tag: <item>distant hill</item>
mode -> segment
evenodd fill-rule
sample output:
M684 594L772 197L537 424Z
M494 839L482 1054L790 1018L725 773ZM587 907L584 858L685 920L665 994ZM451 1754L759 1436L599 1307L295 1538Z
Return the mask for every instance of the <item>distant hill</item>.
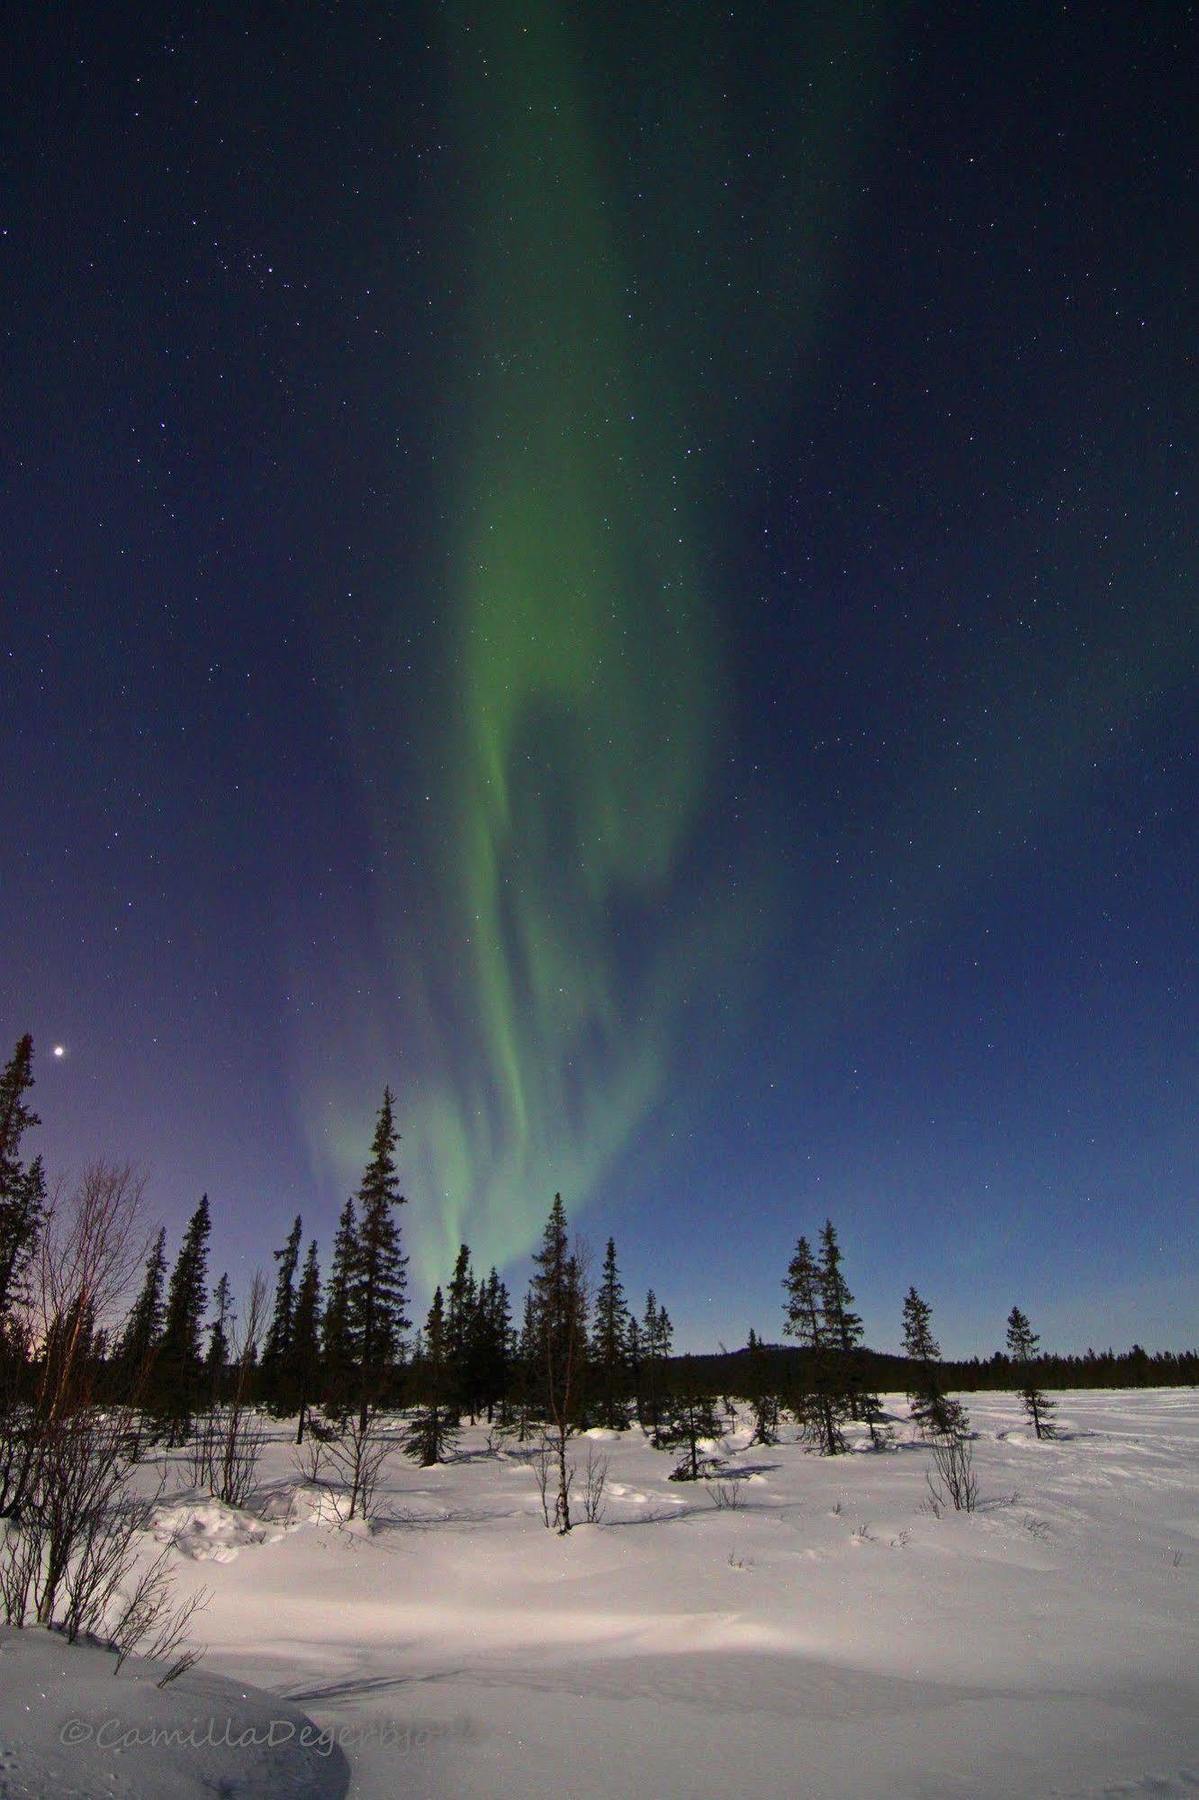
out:
M1038 1386L1046 1388L1113 1388L1199 1385L1199 1350L1150 1354L1136 1344L1126 1352L1088 1350L1082 1355L1045 1355L1036 1360ZM685 1364L709 1391L745 1398L750 1385L748 1351L743 1349L670 1358L672 1370ZM947 1360L940 1364L945 1389L967 1391L1008 1390L1021 1384L1010 1358L999 1352L989 1359ZM912 1384L911 1364L905 1357L863 1349L853 1354L864 1387L877 1392L905 1392ZM785 1393L788 1388L802 1388L810 1353L791 1344L762 1345L763 1367L769 1387Z

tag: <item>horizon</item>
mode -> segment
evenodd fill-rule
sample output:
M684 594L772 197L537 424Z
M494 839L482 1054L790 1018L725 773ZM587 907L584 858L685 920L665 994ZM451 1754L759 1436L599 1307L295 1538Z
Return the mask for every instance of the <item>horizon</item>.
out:
M719 1335L709 1343L679 1342L679 1323L666 1280L651 1274L639 1289L627 1279L622 1246L616 1243L618 1265L630 1310L639 1318L649 1289L670 1313L676 1330L676 1345L671 1357L732 1355L744 1350L749 1330L753 1328L764 1348L798 1350L799 1346L782 1338L775 1339L751 1319L737 1342L727 1342ZM221 1259L221 1215L217 1197L204 1189L212 1210L213 1236L209 1254L208 1290L210 1295L221 1272L229 1274L236 1309L256 1271L262 1272L270 1282L274 1251L281 1246L276 1243L262 1245L262 1255L246 1260L242 1269ZM1041 1355L1083 1358L1086 1354L1126 1356L1139 1347L1149 1355L1191 1353L1196 1346L1183 1340L1159 1342L1133 1335L1121 1349L1112 1341L1103 1343L1093 1334L1069 1347L1053 1341L1044 1344L1045 1332L1040 1332L1044 1345ZM1001 1340L1010 1299L996 1314L996 1343L989 1348L963 1348L946 1343L936 1305L933 1314L934 1333L942 1343L942 1359L949 1363L984 1362L1001 1351ZM173 1234L166 1219L154 1212L152 1199L147 1202L146 1248L148 1252L160 1227L167 1231L167 1268L171 1267L191 1208L183 1213ZM410 1276L407 1305L413 1319L405 1341L410 1346L431 1301L434 1287L444 1288L451 1272L448 1264L442 1276L427 1289L414 1289ZM532 1269L531 1256L498 1268L511 1294L515 1318ZM903 1359L898 1326L903 1294L897 1294L895 1308L896 1327L893 1344L872 1341L870 1315L864 1315L866 1338L862 1347L868 1354ZM599 1253L610 1234L572 1228L572 1241L590 1256L593 1264L598 1267ZM308 1228L306 1218L301 1242L305 1245L316 1236L323 1279L327 1278L331 1240ZM128 1293L114 1314L114 1324L134 1297L141 1278L143 1256L130 1280ZM51 1186L58 1177L66 1190L80 1170L48 1169ZM911 1283L925 1299L942 1290L939 1285L915 1279ZM410 1203L406 1200L397 1213L403 1238ZM31 1148L41 1154L38 1138L45 1127L44 1116L32 1135ZM146 1176L148 1189L152 1190L151 1174L134 1159L129 1159L136 1173ZM783 1270L794 1247L793 1239L779 1262ZM814 1219L805 1230L813 1240L820 1226ZM856 1303L862 1303L856 1279L850 1279ZM488 1273L471 1254L476 1275ZM288 1218L283 1236L293 1222ZM780 1297L778 1311L786 1310ZM770 1283L758 1283L759 1291ZM777 1283L782 1294L782 1275ZM35 1076L34 1109L37 1097ZM635 1266L645 1267L640 1258Z

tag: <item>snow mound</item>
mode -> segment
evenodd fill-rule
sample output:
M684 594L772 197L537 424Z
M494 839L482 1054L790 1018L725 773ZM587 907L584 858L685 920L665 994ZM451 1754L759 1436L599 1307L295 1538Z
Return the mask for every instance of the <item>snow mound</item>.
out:
M606 1491L612 1498L625 1500L638 1504L645 1504L648 1498L646 1493L620 1482L608 1482Z
M60 1634L33 1626L22 1631L0 1626L0 1800L46 1800L46 1796L97 1796L118 1800L270 1800L285 1793L294 1800L343 1800L349 1785L348 1762L332 1731L323 1732L297 1707L255 1688L195 1669L160 1691L153 1683L158 1670L130 1659L114 1679L114 1654L94 1644L69 1644Z
M276 1521L269 1522L213 1499L197 1503L173 1504L156 1509L153 1529L155 1538L161 1543L171 1543L186 1558L197 1561L231 1562L245 1547L277 1541L286 1534L288 1527Z

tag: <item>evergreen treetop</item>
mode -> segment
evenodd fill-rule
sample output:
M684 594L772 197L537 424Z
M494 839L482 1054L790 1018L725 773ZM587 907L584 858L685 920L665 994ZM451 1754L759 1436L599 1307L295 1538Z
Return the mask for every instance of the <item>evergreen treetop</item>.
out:
M447 1389L449 1380L447 1321L442 1291L439 1286L435 1291L422 1334L420 1363L416 1372L420 1387L418 1408L402 1439L406 1452L424 1468L445 1461L456 1437L454 1415L448 1401Z
M166 1268L166 1229L161 1227L146 1263L143 1286L128 1315L117 1345L116 1357L127 1373L135 1379L145 1368L161 1337L164 1317L164 1292Z
M359 1387L360 1421L364 1429L370 1401L376 1400L387 1373L398 1356L402 1331L410 1324L404 1312L407 1260L401 1251L400 1229L393 1210L405 1202L399 1188L394 1152L400 1137L393 1121L394 1100L389 1088L385 1088L368 1160L357 1196L357 1234L349 1283L349 1336Z
M207 1303L207 1257L211 1222L208 1198L205 1193L190 1220L169 1281L161 1349L164 1361L169 1359L178 1374L190 1373L199 1364L201 1327Z
M263 1350L263 1367L269 1372L286 1360L291 1348L295 1303L295 1279L299 1258L302 1230L302 1218L298 1213L283 1248L272 1253L279 1264L272 1315Z
M300 1278L293 1317L292 1343L285 1371L285 1388L280 1400L294 1402L298 1412L297 1442L302 1442L305 1428L307 1407L315 1395L319 1374L320 1360L321 1285L317 1243L314 1238L310 1243Z
M630 1317L617 1267L614 1238L608 1237L600 1284L596 1298L592 1353L600 1390L600 1421L608 1429L626 1429L628 1422L625 1393L630 1361Z
M1038 1334L1033 1332L1028 1318L1017 1306L1013 1306L1007 1320L1006 1335L1006 1348L1013 1360L1021 1363L1028 1362L1038 1354L1040 1340Z
M1021 1372L1020 1392L1026 1412L1038 1439L1052 1437L1054 1432L1049 1420L1055 1406L1037 1385L1035 1363L1039 1350L1040 1338L1032 1329L1029 1320L1017 1306L1013 1306L1007 1321L1006 1343L1009 1354Z
M39 1237L45 1213L46 1193L44 1172L40 1155L27 1165L20 1160L23 1134L41 1122L24 1097L34 1084L32 1070L33 1043L30 1034L25 1034L18 1042L13 1054L0 1076L0 1322L16 1298Z
M230 1360L231 1343L230 1335L235 1318L228 1274L223 1272L214 1289L213 1302L216 1312L209 1326L209 1342L206 1360L206 1370L213 1384L214 1398L219 1398L220 1383Z
M208 1198L204 1195L189 1222L169 1282L163 1331L155 1366L155 1388L159 1402L170 1422L170 1441L187 1438L201 1369L201 1328L207 1305L207 1256L211 1222Z
M859 1346L863 1338L863 1321L853 1310L853 1296L842 1271L842 1255L832 1221L827 1219L821 1233L822 1252L819 1278L824 1312L829 1335L835 1347L847 1353Z
M939 1368L940 1348L931 1328L931 1307L919 1295L913 1285L904 1299L902 1324L904 1353L915 1366L909 1393L911 1416L926 1433L943 1436L963 1436L969 1429L968 1417L962 1404L947 1397L943 1391L941 1374Z
M830 1336L825 1317L820 1272L807 1238L800 1235L783 1284L786 1292L785 1330L809 1350L820 1351L829 1348Z

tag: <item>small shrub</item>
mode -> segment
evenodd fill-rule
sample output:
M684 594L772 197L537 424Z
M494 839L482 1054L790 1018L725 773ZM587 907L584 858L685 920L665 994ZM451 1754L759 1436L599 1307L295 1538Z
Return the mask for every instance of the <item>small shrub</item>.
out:
M668 1478L671 1482L687 1482L704 1480L720 1472L724 1465L721 1458L713 1456L700 1456L688 1451L683 1456Z
M943 1507L948 1499L955 1511L975 1512L978 1495L977 1479L973 1470L973 1456L970 1444L965 1438L953 1434L933 1439L932 1449L936 1480L930 1470L926 1476L931 1498Z
M344 1434L331 1440L326 1448L333 1481L343 1488L349 1501L348 1521L359 1517L369 1522L375 1515L376 1493L384 1461L391 1447L390 1441L383 1433L381 1414L367 1408L365 1418L358 1414L352 1415Z
M607 1476L608 1462L606 1457L596 1457L593 1449L589 1447L584 1471L583 1498L584 1520L595 1525L601 1521L604 1509L604 1495Z

